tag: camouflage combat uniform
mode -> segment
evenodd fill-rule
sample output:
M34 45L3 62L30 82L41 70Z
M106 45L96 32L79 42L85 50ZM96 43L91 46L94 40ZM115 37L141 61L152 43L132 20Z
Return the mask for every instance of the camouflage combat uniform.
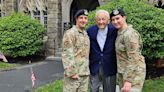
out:
M144 58L141 54L142 47L142 43L141 38L138 32L132 28L132 25L128 25L128 28L119 32L118 30L118 34L115 45L116 45L117 64L118 70L118 81L120 88L122 88L125 81L128 81L132 83L132 88L138 89L139 91L137 92L141 92L142 91L142 87L145 79L146 71L146 67Z
M65 34L64 33L63 41L63 45L62 60L64 68L64 88L63 92L86 92L87 89L88 91L89 74L89 51L90 45L88 36L85 30L81 30L79 29L75 26L74 25L71 29L67 30ZM80 76L80 79L76 80L74 80L70 77L73 75L74 75L77 74Z

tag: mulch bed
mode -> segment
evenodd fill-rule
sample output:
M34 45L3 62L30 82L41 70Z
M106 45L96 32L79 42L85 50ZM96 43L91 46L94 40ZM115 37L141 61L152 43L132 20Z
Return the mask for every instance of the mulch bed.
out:
M39 62L45 60L45 56L35 55L31 55L33 56L24 57L20 57L14 58L10 57L6 57L9 63L13 63L24 64L29 64L29 61L31 61L31 63Z
M160 76L164 76L164 67L158 68L153 64L147 64L147 68L146 72L147 70L146 79L149 79L160 78Z

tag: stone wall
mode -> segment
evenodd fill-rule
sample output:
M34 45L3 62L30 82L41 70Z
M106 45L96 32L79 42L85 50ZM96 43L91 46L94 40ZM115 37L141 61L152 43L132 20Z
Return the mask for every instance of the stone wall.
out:
M48 56L55 55L55 51L58 47L59 48L61 41L61 17L62 19L61 14L61 0L48 0L48 31L47 29L48 40L46 44L46 55Z
M8 15L14 11L15 6L14 5L16 0L5 0L4 3L6 7L5 8L5 15Z

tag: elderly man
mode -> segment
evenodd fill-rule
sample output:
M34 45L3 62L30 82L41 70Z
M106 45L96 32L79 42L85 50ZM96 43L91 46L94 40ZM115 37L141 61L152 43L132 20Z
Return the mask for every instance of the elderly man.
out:
M64 81L63 92L87 92L88 88L89 74L89 50L90 44L88 36L85 30L84 29L88 21L88 14L87 10L83 9L81 9L75 14L76 24L76 25L71 28L72 29L67 30L65 34L64 33L63 41L63 45L62 60L64 68Z
M98 10L96 13L96 25L91 26L87 31L88 34L90 39L90 54L89 58L90 62L89 66L91 75L90 86L91 92L99 92L99 88L102 83L103 85L103 92L115 92L116 86L116 79L117 67L116 63L115 46L115 41L117 34L117 32L115 28L110 24L109 23L109 14L107 11L103 10Z

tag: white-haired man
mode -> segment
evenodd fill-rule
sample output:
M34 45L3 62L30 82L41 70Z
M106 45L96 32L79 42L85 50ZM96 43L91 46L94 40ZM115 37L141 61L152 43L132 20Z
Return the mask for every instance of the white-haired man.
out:
M103 86L103 92L115 92L116 86L116 80L117 66L116 62L115 45L115 40L117 35L117 31L116 30L112 25L113 24L109 24L109 15L108 11L102 10L98 10L96 13L96 25L91 26L87 31L88 34L90 39L90 54L89 58L90 62L89 66L91 75L90 79L90 86L91 92L99 92L100 85L102 84Z

